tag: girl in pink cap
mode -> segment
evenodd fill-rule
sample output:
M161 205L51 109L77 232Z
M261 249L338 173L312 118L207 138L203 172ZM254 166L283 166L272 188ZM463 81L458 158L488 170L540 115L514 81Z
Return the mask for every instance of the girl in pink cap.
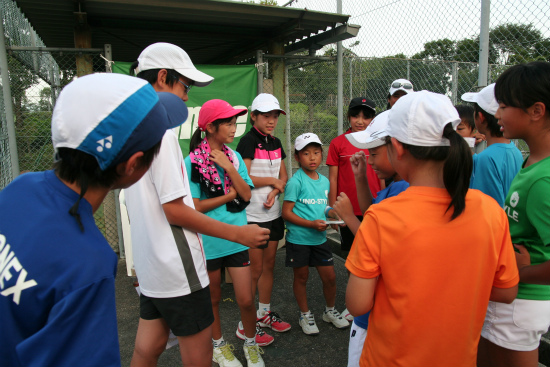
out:
M198 128L192 136L190 146L190 154L185 160L187 170L190 174L190 188L196 210L222 222L237 225L247 225L247 220L245 209L249 202L253 185L241 156L226 145L234 140L236 129L236 117L247 114L247 109L235 109L226 101L215 99L204 103L199 113ZM225 341L222 335L219 310L219 305L221 298L221 267L227 268L233 280L236 300L240 310L241 318L236 335L245 341L243 348L248 367L264 367L259 345L269 345L274 339L256 328L256 312L251 289L251 277L248 249L240 244L222 239L203 235L203 240L209 278L212 306L215 319L213 326L213 341L214 347L213 360L221 366L242 366L232 353L233 347Z

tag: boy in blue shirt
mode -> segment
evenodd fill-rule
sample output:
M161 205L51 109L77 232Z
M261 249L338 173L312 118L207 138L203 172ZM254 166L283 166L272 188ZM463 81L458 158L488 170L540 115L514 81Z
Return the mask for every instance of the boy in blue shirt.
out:
M479 190L495 199L499 204L502 207L512 181L521 168L523 160L521 153L514 143L504 137L497 120L494 116L499 106L494 94L495 83L483 88L479 93L466 93L461 97L465 101L474 103L474 121L478 132L485 135L487 143L487 148L478 154L473 155L474 164L470 184L470 188Z
M316 134L306 133L297 137L295 143L295 158L301 167L286 185L282 214L287 226L286 245L286 267L293 267L294 275L293 288L295 297L301 312L299 323L304 333L308 335L315 335L319 334L314 317L308 307L306 289L310 266L315 266L323 284L323 293L325 297L326 305L323 320L332 324L338 328L345 328L349 326L349 322L341 316L335 308L336 290L336 284L333 257L331 249L326 240L326 232L327 224L324 218L330 216L338 218L334 211L327 206L328 200L329 182L327 178L321 175L316 171L323 159L322 143Z

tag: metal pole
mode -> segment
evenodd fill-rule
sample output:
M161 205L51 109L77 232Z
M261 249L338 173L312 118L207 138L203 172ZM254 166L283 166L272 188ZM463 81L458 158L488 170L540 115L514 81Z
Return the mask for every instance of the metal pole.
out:
M350 57L350 66L349 70L350 78L350 94L349 96L350 102L353 97L353 81L352 79L353 59L354 58Z
M407 80L411 81L410 80L410 59L407 59Z
M3 22L0 20L0 68L2 83L4 108L7 127L9 150L11 165L11 180L15 179L19 174L19 163L17 151L14 116L13 112L12 99L8 68L7 56L4 33Z
M479 88L487 85L488 75L489 42L490 8L490 0L482 0L481 3L480 36L479 53L479 63L478 84Z
M285 62L284 73L285 106L286 116L286 122L285 131L287 151L287 156L293 156L292 149L291 138L290 110L289 93L288 70L288 66ZM286 159L286 167L289 180L293 175L292 170L292 159Z
M257 50L256 53L256 60L258 73L257 80L257 94L259 94L263 92L263 83L264 75L263 58L263 54L261 50Z
M343 52L342 43L340 40L337 44L337 90L338 126L338 135L341 135L343 132ZM337 13L342 15L342 0L337 0Z
M105 61L105 64L106 72L112 73L112 48L111 44L104 44L104 47L105 59L109 61Z
M457 95L458 93L458 63L453 61L452 66L452 103L456 105L458 101Z

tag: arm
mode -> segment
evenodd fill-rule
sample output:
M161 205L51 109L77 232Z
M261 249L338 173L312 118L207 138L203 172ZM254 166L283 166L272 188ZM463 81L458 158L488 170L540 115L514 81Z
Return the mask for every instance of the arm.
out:
M254 176L250 175L251 159L247 158L242 158L246 166L249 173L249 177L250 177L254 185L254 187L258 187L271 186L278 190L282 193L286 184L286 176L283 181L283 177L278 178L274 177L262 177ZM282 163L280 167L285 167ZM285 175L286 173L286 167L285 169Z
M272 207L274 204L278 194L282 193L284 190L284 186L282 187L283 191L282 192L280 188L275 188L269 193L267 197L266 202L264 202L264 207L268 208L268 209ZM282 161L281 163L279 177L280 181L284 182L285 186L288 179L286 168L283 163Z
M325 231L328 226L323 220L316 220L312 221L302 218L297 215L292 211L296 202L284 201L282 211L282 215L283 219L292 223L296 225L308 228L312 228L320 232Z
M212 198L204 199L202 200L197 198L193 198L193 202L196 210L202 213L205 213L223 205L233 200L237 197L237 192L234 187L230 187L229 191L230 192L224 195Z
M165 214L168 221L171 225L176 225L192 231L214 237L222 238L234 242L239 243L245 246L254 248L265 243L269 238L269 230L260 227L256 225L246 225L242 226L230 225L211 218L203 214L184 204L182 198L179 198L162 205Z
M358 200L361 212L364 213L372 204L373 197L369 187L368 179L366 171L367 167L367 162L365 153L363 151L359 151L353 155L350 159L352 170L354 174L356 186Z
M513 244L518 251L520 251L515 253L521 282L526 283L535 284L550 285L550 261L543 262L543 263L535 265L531 265L530 257L529 253L526 248L522 245Z
M508 288L502 288L492 287L490 296L490 300L494 302L506 303L508 304L512 303L515 298L516 298L518 290L518 286L517 283L514 287Z
M333 205L333 209L337 214L346 224L355 237L356 233L361 223L357 218L354 213L352 205L350 200L346 194L342 192L338 197L336 201Z
M367 279L358 277L353 274L350 274L347 287L345 300L347 308L352 315L355 316L363 315L371 310L374 304L374 294L377 278L373 278Z
M329 206L333 206L333 205L336 200L337 194L337 186L338 170L338 166L329 166L329 175L328 180L329 178L330 187L328 195L328 198Z
M233 165L222 151L218 150L212 150L210 153L210 160L219 165L228 174L232 181L232 185L235 189L240 197L245 201L249 201L251 197L251 188L244 180L240 175Z

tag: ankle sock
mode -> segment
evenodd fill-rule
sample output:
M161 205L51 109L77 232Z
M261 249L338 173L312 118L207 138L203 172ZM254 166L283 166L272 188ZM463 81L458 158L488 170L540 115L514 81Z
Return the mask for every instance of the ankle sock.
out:
M259 317L263 317L266 313L270 312L270 303L267 304L259 303L259 308L257 313Z
M244 346L251 346L256 345L255 337L251 338L249 338L245 336L245 339Z
M310 310L309 310L305 312L301 312L301 315L305 317L311 314Z
M224 341L223 335L220 339L216 340L212 339L213 344L214 348L217 348L223 346L225 343L225 339Z
M326 306L325 309L325 313L326 313L335 309L335 308L334 306L330 307Z

